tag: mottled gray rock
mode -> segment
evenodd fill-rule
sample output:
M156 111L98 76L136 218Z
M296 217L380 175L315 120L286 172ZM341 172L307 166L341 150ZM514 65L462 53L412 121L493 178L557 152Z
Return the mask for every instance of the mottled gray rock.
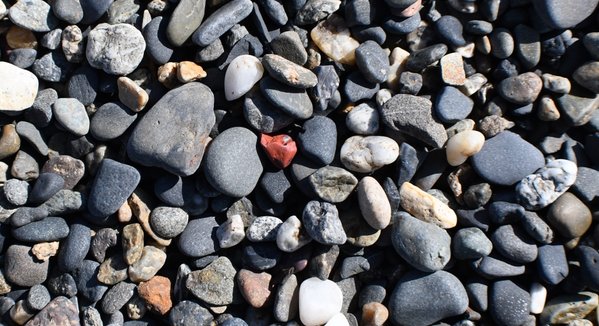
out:
M234 292L236 271L229 259L225 257L219 257L204 269L192 272L187 276L186 287L195 297L208 304L218 306L227 305L233 302L233 296Z
M26 29L37 32L47 32L53 29L58 25L58 21L52 12L49 4L41 0L20 0L11 6L8 15L11 21L15 24Z
M515 228L509 224L507 225L503 225L497 228L491 237L494 245L493 248L503 256L516 263L521 264L529 263L537 259L538 251L536 244L523 233L520 228Z
M22 245L15 244L8 247L4 256L4 275L9 282L18 286L29 287L42 283L46 280L49 268L49 260L43 261L38 260L31 252L31 247Z
M134 71L140 63L143 57L146 46L145 41L141 32L131 25L127 24L122 24L110 25L102 23L96 26L88 35L86 53L86 57L91 66L95 68L104 70L106 73L116 75L125 75Z
M348 197L358 184L358 180L353 174L346 170L338 167L330 166L326 166L319 169L308 177L309 183L314 191L322 200L333 203L343 202Z
M219 249L218 242L216 235L216 231L219 226L214 217L206 217L189 221L185 229L178 239L178 249L185 255L193 257L200 257L212 254Z
M568 190L575 182L577 175L577 167L575 163L568 160L560 159L559 159L550 162L535 173L524 178L516 187L518 199L522 206L529 210L536 210L541 209L551 204L560 196Z
M303 224L309 236L320 243L330 245L339 245L344 244L347 239L346 235L340 220L339 219L338 211L335 205L325 202L311 201L305 205L302 217Z
M183 232L188 222L188 214L180 208L174 207L166 207L162 206L154 209L150 216L150 224L154 232L159 236L166 239L173 238Z
M471 227L458 230L453 238L452 245L452 252L456 258L464 260L467 259L477 259L489 255L493 248L493 244L484 233L483 231L475 227Z

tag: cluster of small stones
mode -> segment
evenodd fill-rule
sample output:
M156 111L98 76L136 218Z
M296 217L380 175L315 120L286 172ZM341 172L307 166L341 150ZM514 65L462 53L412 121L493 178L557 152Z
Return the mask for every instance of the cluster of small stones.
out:
M60 0L2 0L0 4L0 325L227 325L351 326L360 325L594 325L599 317L599 163L599 0Z

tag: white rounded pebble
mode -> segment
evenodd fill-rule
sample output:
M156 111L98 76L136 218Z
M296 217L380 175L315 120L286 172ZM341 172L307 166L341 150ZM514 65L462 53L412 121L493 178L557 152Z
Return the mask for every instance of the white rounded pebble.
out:
M241 216L236 214L230 217L222 224L217 228L216 235L219 242L220 248L229 248L234 246L241 242L245 237L244 226L243 221Z
M576 163L565 159L557 159L548 163L534 174L526 176L521 182L516 185L516 193L521 204L528 210L537 210L546 207L554 202L563 194L575 183L578 171Z
M479 152L484 144L485 138L481 132L473 130L467 130L458 133L449 139L446 146L446 151L447 161L450 165L455 166L461 165L463 163L471 156Z
M264 69L259 59L251 55L240 55L231 61L226 71L224 81L224 86L225 96L228 101L232 101L241 97L247 93L262 77L264 73Z
M330 280L321 280L315 276L306 280L301 284L299 292L299 313L301 322L306 326L318 326L326 323L337 314L341 311L343 300L343 295L341 290L336 283Z
M390 222L392 213L389 201L384 190L377 180L372 177L368 176L360 180L357 188L359 205L362 215L368 224L374 229L381 230L387 227Z
M344 314L340 313L339 313L335 315L324 325L327 326L350 326L350 325L347 319Z
M305 234L301 232L301 221L296 217L298 216L293 215L288 218L279 226L276 240L277 246L281 251L288 252L293 252L297 250L310 242L311 238Z
M346 125L350 131L356 134L363 135L370 135L374 134L378 131L379 127L379 116L378 111L374 108L365 103L362 103L351 110L348 114L346 118Z
M535 282L531 284L530 293L531 297L530 310L531 314L540 314L543 310L545 305L547 294L547 289L539 283Z
M383 166L393 163L399 157L399 146L393 139L383 136L369 136L365 137L359 136L352 136L345 141L340 150L340 156L342 164L349 170L362 173L370 173Z
M0 86L0 111L22 111L32 106L37 95L39 83L37 77L31 72L6 62L0 62Z

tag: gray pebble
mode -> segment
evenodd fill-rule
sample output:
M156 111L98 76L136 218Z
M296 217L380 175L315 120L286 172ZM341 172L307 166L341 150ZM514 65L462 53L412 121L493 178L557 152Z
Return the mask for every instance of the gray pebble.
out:
M473 99L471 99L456 88L451 86L444 86L437 96L435 108L436 115L443 123L455 123L468 117L472 110L474 105Z
M84 12L79 0L56 0L52 5L52 9L57 18L70 24L76 24L80 22L83 18Z
M554 234L550 226L535 212L525 211L522 215L521 219L521 223L524 229L528 234L531 237L535 240L543 244L548 244L553 242L554 238Z
M530 300L530 294L510 280L496 281L490 288L489 303L489 310L494 320L499 324L509 326L516 326L521 324L529 314Z
M30 308L34 310L41 310L51 301L51 297L49 291L44 285L38 284L30 288L27 294L26 305Z
M477 259L489 255L493 248L493 244L487 237L481 229L474 227L460 229L454 236L452 243L452 251L456 258L464 260L467 259Z
M345 84L343 88L343 92L348 101L355 103L361 100L367 100L372 98L380 89L380 85L377 83L372 83L367 81L360 72L355 71L350 74L347 78Z
M86 205L86 201L87 197L83 193L69 190L63 189L43 204L47 209L49 215L59 215L70 214L82 211Z
M74 279L71 274L67 273L63 273L55 276L51 276L48 280L47 286L49 291L55 296L61 296L72 297L77 294L77 288L76 283Z
M44 219L30 223L12 230L12 236L17 240L25 242L31 242L35 243L44 242L57 241L67 237L69 233L69 227L63 218L59 217L46 217Z
M356 63L359 69L366 79L368 81L374 83L381 83L387 80L387 76L390 69L389 59L387 53L382 49L380 45L373 41L366 41L359 46L355 51Z
M202 23L192 36L192 39L194 43L200 46L206 46L212 43L235 25L247 17L252 12L253 6L252 2L248 0L234 0L229 2L215 11L206 19Z
M335 154L337 143L337 130L334 121L327 117L323 116L315 116L303 124L303 132L298 136L299 148L303 155L320 165L328 165L333 161Z
M98 89L99 89L100 79L98 75L98 71L87 65L85 65L74 71L67 86L68 88L69 97L75 98L84 105L89 105L93 103L96 98Z
M99 140L103 141L115 139L121 136L133 123L137 119L137 114L119 102L108 102L98 108L96 112L92 117L90 123L90 132L93 137Z
M282 33L276 37L271 41L270 46L275 54L279 55L293 62L300 65L304 65L308 59L308 55L297 32L293 31L287 31ZM277 0L262 0L268 2L272 2Z
M215 253L219 249L218 240L216 236L216 231L219 226L214 217L203 217L205 218L200 218L189 221L184 231L179 235L178 246L179 250L185 255L192 257L201 257Z
M48 49L53 50L57 49L60 45L61 41L62 30L58 28L44 34L44 35L40 41L40 44L44 47Z
M19 49L15 49L11 51L8 57L8 61L14 65L20 68L26 69L32 66L37 56L37 51L34 49L24 48Z
M243 109L244 118L251 127L256 130L263 133L271 133L279 131L292 123L295 119L276 108L264 98L260 92L254 92L245 97Z
M30 192L28 200L29 204L42 204L53 196L59 191L63 188L65 182L61 175L49 172L41 173L37 179Z
M90 247L92 230L85 225L79 222L72 223L69 229L69 233L67 237L63 242L60 247L58 254L57 264L60 271L65 272L70 272L80 267L83 261L87 255Z
M47 32L58 26L58 21L52 12L49 4L41 0L20 0L10 7L8 16L13 23L23 28L36 32Z
M192 301L184 300L175 305L169 313L168 318L171 325L184 326L207 326L212 324L213 317L209 310Z
M525 266L521 265L515 265L490 255L491 256L486 256L474 262L473 266L476 272L487 279L491 279L511 277L521 275L525 273Z
M16 128L17 133L24 139L28 141L39 153L45 156L48 155L48 151L49 151L48 147L46 143L42 137L40 132L33 124L26 121L18 121Z
M315 100L316 110L318 112L322 112L327 110L334 99L335 95L340 84L340 79L333 65L321 65L313 69L318 79L318 83L312 90L312 94Z
M14 244L8 247L4 256L4 275L9 282L18 286L29 287L43 283L46 279L48 275L49 265L49 260L43 261L38 260L31 252L31 247L27 246Z
M154 232L160 237L168 239L173 238L182 233L186 226L189 218L187 213L180 208L174 207L168 207L163 206L153 209L150 217L150 224Z
M514 36L516 45L515 50L517 56L519 60L523 65L525 69L530 69L536 66L539 62L541 58L541 45L539 33L534 29L526 25L521 24L514 27Z
M572 187L577 196L587 203L589 203L596 199L599 195L599 183L595 182L599 179L599 170L593 168L587 167L579 166L577 175L575 183Z
M178 47L182 45L193 33L200 25L204 17L206 4L206 0L181 0L173 12L166 31L166 36L171 44Z
M292 187L290 182L285 174L285 171L281 169L276 171L265 171L262 175L259 183L262 189L265 191L269 198L271 200L275 203L279 204L283 203L287 199L289 199L292 194Z
M103 218L116 212L133 192L137 186L140 180L140 174L134 167L109 159L104 159L101 164L97 172L90 191L87 206L89 211L94 217Z
M82 297L94 303L100 300L104 295L108 288L108 286L101 284L97 279L98 271L100 264L91 260L84 260L79 268L75 270L72 274L77 284L78 294L82 295Z
M89 33L87 40L86 57L90 65L95 68L104 70L106 73L114 75L125 75L134 71L140 63L143 58L146 44L141 32L131 25L125 24L108 25L103 23L98 25L92 30ZM87 4L93 0L86 1Z
M542 280L552 285L556 285L563 281L569 275L569 267L564 246L556 244L549 244L538 247L537 270Z
M23 150L19 150L16 155L11 167L11 175L16 178L23 180L31 180L36 179L39 175L39 166L36 160L29 154Z
M24 115L25 119L35 125L36 127L41 128L48 126L52 118L52 106L58 98L58 95L55 89L49 88L45 88L47 89L39 90L33 105L30 109L26 110Z
M96 232L92 239L90 247L92 256L99 262L103 262L106 257L106 252L108 248L113 247L117 244L117 230L110 228L102 228Z
M505 28L495 28L489 37L491 44L491 53L497 58L501 59L505 59L511 56L514 51L514 40L509 30Z
M66 59L62 51L58 50L55 50L43 56L35 61L32 67L32 70L37 77L48 82L64 82L72 69L72 65Z
M162 16L158 16L151 20L143 29L143 33L146 43L146 52L157 64L164 64L171 60L174 51L171 47L171 45L168 41L166 36L167 30L167 25L168 21L164 20Z
M110 24L129 23L134 24L135 20L131 18L135 17L140 8L139 2L134 0L117 0L112 3L108 9L107 13L107 22Z
M340 203L347 199L351 192L356 188L358 181L354 175L348 171L342 168L331 166L326 166L319 169L311 175L308 178L310 185L319 198L325 201L333 203Z
M14 227L18 227L37 221L44 219L48 216L48 211L46 207L42 205L38 207L21 207L16 210L10 217L10 224Z
M313 87L317 84L318 80L316 75L311 71L281 56L274 54L265 54L262 59L262 64L265 69L272 78L286 85L301 89L305 89Z
M10 179L5 182L3 189L4 195L7 200L13 205L18 206L24 205L27 201L29 194L29 184L25 181L17 179Z
M306 119L312 116L313 110L313 106L311 101L305 90L292 87L278 82L272 78L268 77L264 77L260 82L260 89L265 98L272 104L286 114L298 119Z
M302 221L308 235L319 243L330 245L340 245L345 243L347 239L345 232L339 219L338 211L335 205L326 202L310 201L305 206L302 217Z
M112 314L118 311L132 298L135 293L136 285L132 283L122 281L116 284L106 291L102 299L101 306L102 311L106 314Z
M503 225L497 228L491 237L495 248L500 254L514 262L522 264L529 263L537 259L538 251L537 247L519 228L515 228L511 225Z

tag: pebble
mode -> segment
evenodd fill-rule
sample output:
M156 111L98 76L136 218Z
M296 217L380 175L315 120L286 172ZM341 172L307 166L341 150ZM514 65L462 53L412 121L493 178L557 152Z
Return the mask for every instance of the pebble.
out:
M270 45L274 53L287 59L299 65L304 65L307 61L308 55L297 32L292 30L290 31L286 31L273 38ZM267 2L273 2L272 0L267 0Z
M21 144L21 140L16 130L16 126L12 124L8 124L2 127L2 136L0 139L0 157L3 159L12 155L18 152L20 148Z
M472 100L455 87L449 86L444 86L437 96L435 107L435 113L439 120L445 123L454 123L464 119L471 113L474 104Z
M592 202L595 198L599 197L599 186L594 182L599 176L599 170L591 168L585 167L578 167L578 171L574 185L572 187L574 191L584 202L588 203Z
M483 134L474 130L468 130L457 133L448 140L446 147L447 162L453 166L458 166L464 163L467 159L481 150L485 142L485 138Z
M375 229L380 230L384 229L390 224L392 212L391 206L383 188L376 179L368 176L360 180L357 189L359 206L363 217L369 225Z
M383 304L376 302L371 302L362 306L362 322L366 325L370 326L371 325L382 325L386 322L389 317L389 312L387 308Z
M224 79L224 89L226 98L229 102L235 100L243 96L250 91L250 90L262 77L264 73L264 67L259 59L251 55L241 55L232 60L227 68Z
M547 302L539 318L539 322L546 324L568 324L578 319L584 318L592 312L599 304L598 297L596 293L585 291L579 293L559 296L552 299Z
M0 92L4 94L0 102L0 110L5 111L13 111L17 112L25 110L33 105L38 92L38 80L35 75L28 71L6 62L0 62L0 78L12 81L9 83L4 83L0 88Z
M263 271L271 269L280 262L282 253L280 252L275 244L268 242L264 242L260 243L250 243L242 248L242 262L244 267L252 270Z
M134 112L138 112L142 110L146 105L148 103L149 97L146 91L135 83L135 82L127 77L121 77L117 79L118 95L120 101L126 106Z
M564 121L570 125L577 126L583 125L589 122L591 118L599 99L597 96L593 97L580 96L572 94L565 94L556 98L555 101L559 110L560 114Z
M281 56L274 54L266 54L262 59L263 66L270 76L279 82L296 88L305 89L313 87L318 83L317 76L311 71Z
M214 217L205 217L202 218L190 220L185 229L179 236L178 245L179 250L185 255L193 257L201 257L215 253L219 249L218 240L216 237L216 230L219 226Z
M509 280L504 280L493 283L490 289L489 306L489 310L495 322L504 325L520 325L522 321L529 315L531 299L528 292Z
M400 204L404 209L415 217L422 220L446 229L455 227L457 223L457 217L454 211L446 204L440 200L417 187L409 182L404 182L401 186L399 191L400 197Z
M127 144L127 154L132 160L144 165L159 167L171 173L181 176L188 176L196 172L200 165L208 139L208 135L215 122L215 118L213 110L214 98L211 90L206 86L200 83L188 83L165 94L143 117L136 125ZM156 128L160 123L165 128ZM162 146L154 146L158 142Z
M60 124L60 125L73 134L77 136L85 136L89 131L90 125L90 121L83 104L76 99L72 98L58 98L53 105L53 116Z
M54 322L57 325L72 325L80 322L78 309L77 305L67 298L63 296L59 296L55 298L39 312L28 321L27 325L46 325Z
M348 101L354 103L372 98L380 89L380 85L377 83L370 83L363 77L361 73L357 72L353 72L348 76L345 84L343 88L343 92Z
M455 86L463 86L466 82L466 74L464 69L464 65L463 58L459 53L455 52L453 53L447 54L440 59L441 75L442 81L448 85Z
M108 74L115 75L126 75L134 71L143 59L146 43L141 32L131 25L127 24L120 24L110 25L103 23L98 25L90 31L87 40L86 57L90 65L96 69L100 69ZM91 1L85 1L86 3Z
M537 264L539 273L542 280L552 285L556 285L563 281L569 275L569 268L564 247L565 246L548 244L548 245L539 246Z
M229 248L234 246L238 244L245 238L245 234L243 221L241 215L233 215L227 219L227 221L220 225L216 231L216 235L220 248Z
M31 247L16 244L12 244L7 249L4 258L5 260L3 272L6 279L10 283L18 286L29 287L42 283L47 279L49 267L49 261L40 261L33 256L31 252Z
M485 234L483 231L476 227L471 227L458 230L452 239L452 252L455 257L462 260L482 258L489 255L493 248L493 244Z
M237 272L228 258L224 257L219 257L211 263L204 269L193 271L187 276L186 287L195 297L209 305L227 305L233 302L234 283L234 279Z
M24 205L27 201L29 193L29 184L25 181L17 179L10 179L5 182L3 189L4 196L9 203L16 206L20 206Z
M278 131L292 123L295 119L276 108L272 105L262 96L260 92L254 92L245 97L243 109L244 117L248 124L254 129L260 132L267 133L273 133Z
M179 81L183 83L186 83L207 77L207 72L199 65L191 61L182 61L177 64L177 77Z
M35 310L42 310L46 305L50 303L51 299L50 293L49 293L47 288L43 285L39 284L30 288L27 294L27 298L24 304L29 308Z
M533 173L545 165L543 155L538 149L518 135L509 131L504 131L491 138L486 140L480 152L472 156L471 162L476 172L482 177L492 183L502 185L512 185L518 182L528 175Z
M442 269L448 263L451 256L451 239L447 232L436 225L419 220L404 212L397 214L393 229L392 240L393 246L400 256L416 269L427 272L433 272Z
M305 206L302 216L303 225L306 231L311 238L320 243L330 245L339 245L345 243L347 237L340 220L338 211L335 205L326 202L310 201Z
M91 229L85 225L78 222L71 224L68 235L61 245L58 255L57 264L60 271L65 272L70 272L80 267L89 250L91 241Z
M16 49L11 51L7 60L12 64L20 68L26 69L32 66L37 56L37 51L34 49L30 49L24 48L26 49Z
M185 300L176 304L171 310L168 316L169 322L173 325L199 325L203 326L212 324L213 317L209 310L192 301Z
M149 56L158 64L164 64L170 61L173 56L174 51L167 39L167 30L169 22L168 20L164 20L162 16L158 16L153 19L143 28L142 33L145 39L146 45L146 50Z
M278 82L272 78L267 77L260 80L260 89L263 96L273 105L288 115L297 119L307 119L311 117L313 113L313 105L308 95L305 90L300 89L283 84Z
M87 25L91 24L101 18L108 10L114 0L79 0L84 14L83 18L80 23Z
M49 260L49 258L55 256L58 251L59 245L59 241L54 241L52 242L47 242L37 243L32 247L31 252L38 260L45 261Z
M491 43L491 52L496 58L501 59L505 59L509 57L513 54L515 45L513 36L508 29L504 28L495 28L492 33L488 36Z
M529 291L531 296L531 300L530 313L535 314L539 314L542 312L545 305L547 294L547 290L544 286L537 282L533 282Z
M290 165L297 152L297 146L295 141L289 136L285 134L277 135L273 137L262 133L260 139L260 144L266 153L271 163L278 168L283 169Z
M252 2L248 0L233 0L215 11L206 19L201 24L197 30L192 34L192 41L199 46L204 47L209 45L238 23L247 17L252 12L253 6Z
M538 14L542 21L550 27L554 29L564 29L573 27L589 17L596 7L597 7L598 1L594 0L582 0L572 1L567 4L556 0L537 0L532 1L536 14Z
M307 235L305 230L301 228L302 225L300 220L294 215L289 217L279 226L276 239L277 246L281 251L286 252L293 252L308 244L312 239Z
M132 283L126 282L119 282L110 288L105 294L103 298L100 306L102 311L106 314L112 314L118 311L132 298L134 294L136 289L136 285Z
M84 13L81 5L79 1L75 0L56 0L52 5L52 9L54 14L57 18L70 24L76 24L80 22L83 18Z
M447 53L448 49L445 44L435 44L424 48L418 49L409 54L405 62L405 69L412 72L420 72L428 66L435 62L439 60Z
M520 105L524 105L532 103L536 100L543 87L543 82L539 76L532 72L528 72L520 75L504 79L498 86L498 93L506 100L512 103Z
M90 132L93 137L101 141L106 141L115 139L121 136L133 123L137 119L137 114L126 107L122 103L116 102L108 102L99 107L96 112L92 117L90 123Z
M144 300L150 310L160 315L166 315L173 305L171 298L171 282L168 277L160 276L155 276L146 282L142 282L138 287L138 294L141 299Z
M538 249L535 243L527 237L525 233L509 224L507 225L503 225L499 227L492 233L491 238L493 242L493 248L502 255L512 261L519 264L524 264L532 262L537 259Z
M355 51L360 45L355 39L351 37L351 33L342 17L336 14L332 14L327 19L320 22L310 31L310 36L312 40L320 50L330 58L340 63L350 65L354 64L356 60L355 55Z
M325 324L338 313L342 310L343 293L337 284L329 280L321 280L316 277L312 277L303 281L300 286L299 291L299 316L302 323L307 326L315 326Z
M88 199L87 204L88 211L96 218L103 218L116 212L133 192L137 186L141 178L139 172L134 167L109 159L104 159L97 171Z
M69 26L65 27L62 34L61 47L67 61L73 63L78 63L82 62L85 56L85 43L83 40L83 34L81 30L78 26L74 25Z
M32 204L42 204L56 194L60 190L64 187L65 180L59 175L54 173L41 173L36 181L29 194L28 202Z
M312 90L312 96L314 97L316 109L317 112L326 112L330 106L334 108L335 97L339 96L338 88L340 84L340 79L335 69L332 65L322 65L313 69L315 74L317 75L318 81L317 85Z
M128 271L129 278L135 283L147 281L153 278L160 269L164 266L167 256L165 252L153 246L144 246L141 256L136 262L129 266Z
M78 294L90 302L94 303L100 300L109 287L98 282L98 272L100 264L91 260L84 260L79 268L75 270L71 273L77 285Z
M432 103L427 99L407 94L399 94L394 96L384 104L384 107L379 111L383 122L387 127L418 139L430 146L435 148L439 148L443 146L447 140L447 135L442 124L435 121L432 115Z
M168 24L166 31L166 35L170 43L174 46L182 46L185 42L201 24L205 14L206 2L205 0L183 0L185 1L180 1L173 12Z
M277 237L279 227L283 222L279 218L272 216L261 216L257 217L251 221L246 231L246 238L251 241L256 242L271 241L275 241Z
M453 16L449 15L444 15L435 21L435 26L439 35L443 40L449 44L454 47L458 47L466 45L466 42L463 36L463 26L459 19Z
M331 166L326 166L317 170L309 176L308 181L310 185L319 198L330 203L339 203L345 201L359 183L356 177L348 171L342 168Z
M64 219L60 217L47 217L41 220L33 222L17 228L13 229L11 233L13 237L17 240L25 242L35 242L33 243L41 242L56 241L65 238L69 233L69 228Z
M425 325L434 324L439 321L446 318L459 315L465 312L468 306L468 297L465 289L461 282L453 275L445 271L438 271L430 274L417 271L413 271L404 275L398 282L390 296L388 307L392 322L399 325ZM435 291L430 291L427 289L435 289Z
M346 118L345 123L348 129L354 133L360 135L374 135L379 130L380 120L378 111L370 105L366 103L361 103L353 108L347 115Z
M547 221L557 233L568 239L572 239L582 236L589 228L592 221L591 213L588 207L572 193L566 192L551 204L547 213Z
M238 288L242 296L249 304L251 306L255 308L261 308L266 306L271 296L270 286L269 285L273 276L265 272L257 273L242 268L236 275Z
M33 157L24 151L23 150L19 150L16 155L10 170L10 174L16 178L26 181L36 179L39 175L39 166Z
M367 41L362 43L359 47L355 49L355 54L356 64L360 71L369 82L376 83L381 83L387 80L387 77L390 69L390 65L388 55L380 46L380 45L373 41Z
M128 277L128 267L127 263L123 260L123 255L120 253L110 257L103 261L99 268L97 278L101 283L109 285L113 285L126 280Z
M560 196L568 190L575 182L577 173L577 167L575 163L564 159L559 159L550 162L534 174L528 176L518 183L516 187L517 196L521 204L528 210L537 210L546 207L552 203Z
M51 172L62 176L65 182L63 188L64 189L69 190L73 189L78 182L83 177L85 169L84 164L81 160L79 160L67 155L57 155L59 156L50 157L42 167L42 172L45 173Z
M337 131L336 126L333 120L324 116L316 116L303 123L303 132L298 135L299 148L303 155L309 159L320 165L329 165L334 159L337 141Z
M36 32L47 32L58 26L58 21L52 12L49 4L41 0L19 0L9 8L8 16L13 23L23 28Z
M256 148L257 139L256 135L246 128L240 127L233 127L219 134L212 142L206 153L204 169L205 174L208 181L215 189L222 193L232 197L242 197L248 195L256 187L263 169Z
M282 280L280 285L274 295L273 304L273 314L276 320L283 322L287 322L297 317L298 309L299 291L297 278L295 274L290 274Z
M386 165L388 165L396 161L399 155L399 146L393 139L383 136L353 136L346 139L341 148L340 153L341 162L345 168L353 172L368 173L372 172Z
M575 81L582 86L587 89L594 93L599 93L599 84L596 80L599 75L599 62L594 61L586 63L581 66L574 72L572 76Z
M188 221L188 214L182 209L174 207L166 207L162 206L154 209L150 216L150 224L155 233L162 238L169 239L173 238L182 233L187 225Z
M19 121L16 126L16 130L17 134L30 143L40 154L44 155L48 155L49 150L47 145L44 140L39 130L32 124L28 122L24 121ZM10 135L9 137L7 140L10 140Z

